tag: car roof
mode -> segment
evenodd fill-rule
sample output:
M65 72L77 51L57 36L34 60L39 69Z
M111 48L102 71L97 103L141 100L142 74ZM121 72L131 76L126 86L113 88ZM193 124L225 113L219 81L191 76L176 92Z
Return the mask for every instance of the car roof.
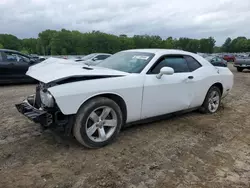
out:
M19 54L28 58L30 57L30 56L22 53L18 51L9 49L0 49L0 52L11 52Z
M8 52L12 52L19 53L21 52L15 51L17 50L5 49L0 49L0 51Z
M130 50L125 50L122 52L140 52L153 53L157 56L154 57L157 58L161 56L168 55L185 55L193 57L197 60L204 66L211 66L211 63L210 63L205 59L201 56L195 53L189 52L183 50L171 49L132 49ZM149 65L147 66L151 66L153 65Z
M194 55L194 53L189 52L181 50L173 49L132 49L128 50L124 50L124 52L141 52L152 53L160 55L163 54L175 54L188 55L192 55L190 54Z
M111 55L113 54L105 53L94 53L92 54L101 55Z

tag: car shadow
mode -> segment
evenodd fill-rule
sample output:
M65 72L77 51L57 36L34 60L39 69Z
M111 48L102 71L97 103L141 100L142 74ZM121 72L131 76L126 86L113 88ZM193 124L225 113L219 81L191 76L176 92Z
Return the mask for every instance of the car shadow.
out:
M121 132L122 134L126 134L131 131L133 132L137 130L139 128L149 128L156 125L155 124L155 123L159 124L163 122L174 121L179 119L180 118L185 118L191 116L195 116L200 114L196 109L195 111L187 112L180 112L172 114L169 114L141 121L134 122L126 125L122 127ZM68 148L66 149L72 148L84 150L91 150L90 148L86 148L81 145L73 136L74 135L66 136L61 132L55 129L45 129L41 131L45 139L46 138L50 138L50 144L55 144L60 148Z
M250 70L243 70L242 73L250 73Z

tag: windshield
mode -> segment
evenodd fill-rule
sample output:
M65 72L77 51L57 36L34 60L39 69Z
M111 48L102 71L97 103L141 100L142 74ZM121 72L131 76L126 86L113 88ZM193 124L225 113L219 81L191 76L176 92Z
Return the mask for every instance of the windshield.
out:
M95 56L97 54L90 54L88 55L87 55L80 59L81 60L88 60Z
M140 73L148 63L154 56L154 54L153 53L141 52L135 52L129 51L131 52L119 52L99 63L97 66L102 67L108 68L120 71L131 73Z

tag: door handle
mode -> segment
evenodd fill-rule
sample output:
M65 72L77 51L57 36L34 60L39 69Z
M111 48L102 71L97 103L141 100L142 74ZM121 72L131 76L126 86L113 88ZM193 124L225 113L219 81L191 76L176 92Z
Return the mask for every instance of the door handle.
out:
M188 76L188 79L193 79L195 77L191 76Z

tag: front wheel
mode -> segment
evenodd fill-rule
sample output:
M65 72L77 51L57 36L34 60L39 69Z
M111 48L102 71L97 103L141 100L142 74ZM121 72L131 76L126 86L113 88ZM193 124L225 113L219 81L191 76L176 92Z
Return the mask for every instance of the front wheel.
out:
M217 112L217 111L219 108L221 100L221 92L219 88L215 86L212 86L209 90L203 103L202 107L200 108L201 112L205 113L209 113L211 114Z
M112 100L107 98L101 97L97 97L92 99L82 106L79 110L76 117L76 121L73 129L73 133L78 142L85 146L89 148L99 148L104 146L112 142L118 135L122 125L122 113L120 107Z

